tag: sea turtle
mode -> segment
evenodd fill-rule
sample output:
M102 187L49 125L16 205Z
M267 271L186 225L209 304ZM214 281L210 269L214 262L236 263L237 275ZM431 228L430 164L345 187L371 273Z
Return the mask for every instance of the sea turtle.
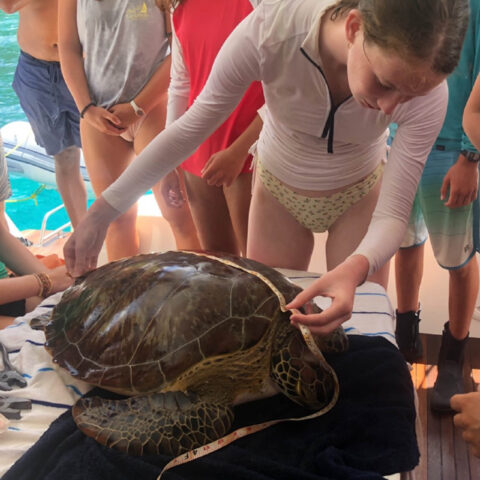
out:
M110 263L90 273L67 290L53 311L45 328L47 349L57 363L72 375L87 382L130 397L122 400L108 400L97 397L80 399L73 408L73 417L79 428L102 444L134 455L163 453L176 455L208 443L228 433L233 419L232 405L281 392L301 405L319 410L330 402L338 386L336 376L326 362L322 364L310 353L298 329L289 324L289 313L281 311L278 297L267 283L244 269L257 272L275 286L288 302L301 290L279 273L253 260L229 256L218 259L189 252L168 252L138 256ZM347 347L347 338L341 328L327 337L315 339L322 351L344 351ZM225 258L239 267L224 264Z

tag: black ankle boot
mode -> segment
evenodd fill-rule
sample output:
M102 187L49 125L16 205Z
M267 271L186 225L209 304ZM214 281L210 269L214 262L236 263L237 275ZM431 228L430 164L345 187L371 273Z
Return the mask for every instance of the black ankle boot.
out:
M450 399L455 394L464 393L464 384L463 371L465 347L468 340L468 336L462 340L458 340L453 337L449 330L449 321L444 326L439 356L438 365L438 376L433 388L431 403L431 410L438 413L454 413L450 406Z
M423 354L423 349L419 333L420 311L409 311L404 313L400 313L396 309L396 324L395 335L398 346L406 361L413 363L421 358Z

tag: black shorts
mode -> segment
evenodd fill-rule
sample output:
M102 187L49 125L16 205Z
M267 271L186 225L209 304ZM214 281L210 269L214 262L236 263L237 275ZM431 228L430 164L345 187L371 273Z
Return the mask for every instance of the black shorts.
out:
M25 300L20 300L1 305L0 306L0 316L6 316L17 317L25 315L26 311Z

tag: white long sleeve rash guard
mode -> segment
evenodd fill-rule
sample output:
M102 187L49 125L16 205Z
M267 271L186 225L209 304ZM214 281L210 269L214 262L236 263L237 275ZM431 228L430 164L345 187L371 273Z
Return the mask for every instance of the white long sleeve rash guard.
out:
M397 123L398 128L384 173L379 199L367 232L354 254L364 255L370 263L369 274L373 273L393 255L402 241L412 204L425 161L441 128L447 107L448 89L445 81L427 94L397 106L391 115L361 106L352 97L333 107L327 84L321 70L322 61L317 48L321 16L334 4L334 0L264 0L257 8L236 27L219 52L205 87L188 111L157 136L123 174L103 194L104 199L119 212L124 212L147 190L162 177L191 155L200 144L223 123L239 102L252 81L262 80L267 109L264 125L257 144L258 153L264 165L272 174L292 187L307 190L330 190L351 184L367 176L386 155L386 141L389 123Z

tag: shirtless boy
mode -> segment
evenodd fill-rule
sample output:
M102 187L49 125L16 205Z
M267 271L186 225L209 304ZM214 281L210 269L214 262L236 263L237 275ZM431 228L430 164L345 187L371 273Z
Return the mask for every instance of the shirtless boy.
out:
M0 9L9 14L19 12L19 22L17 37L21 51L12 87L19 97L20 103L32 127L36 141L40 145L55 159L55 167L57 186L73 226L76 226L86 211L86 189L80 173L80 154L79 113L61 74L59 60L57 30L57 0L0 0Z

